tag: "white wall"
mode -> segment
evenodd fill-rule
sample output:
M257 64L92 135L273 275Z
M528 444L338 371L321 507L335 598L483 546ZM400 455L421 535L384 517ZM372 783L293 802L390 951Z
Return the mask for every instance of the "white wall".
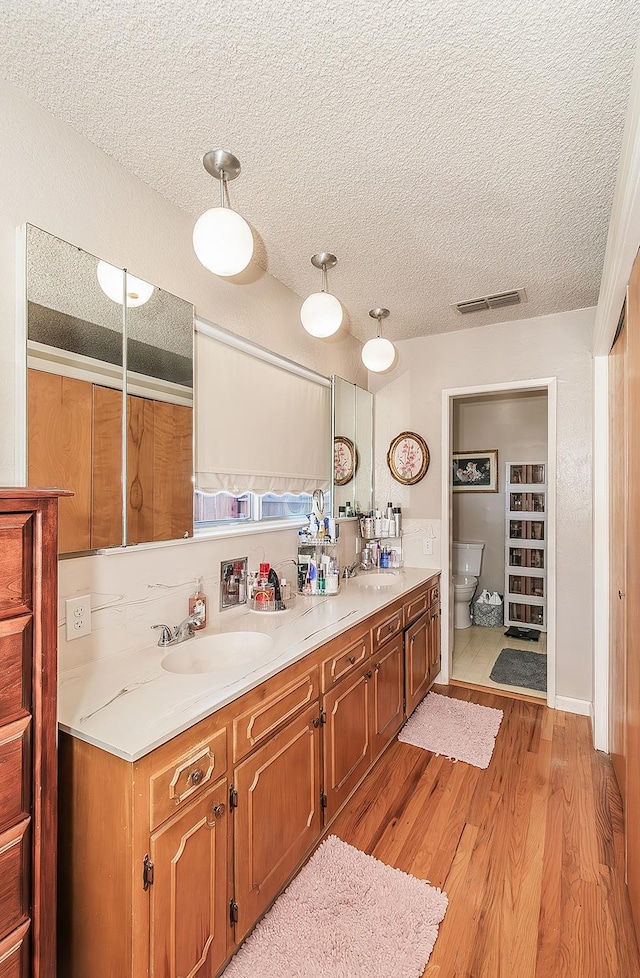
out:
M591 339L595 309L589 309L424 337L398 343L398 364L389 376L369 376L369 386L375 394L376 442L376 499L397 499L409 519L430 520L438 530L441 516L441 430L442 390L556 376L558 381L557 414L558 475L557 480L557 642L556 694L585 701L592 701L592 527L591 523L592 389ZM431 451L431 465L425 478L414 487L402 487L393 481L385 464L386 452L391 439L404 429L417 431L426 439ZM438 562L441 541L435 538L433 559Z
M336 373L365 387L366 374L360 360L360 343L344 332L329 341L319 341L306 334L299 322L300 297L255 265L232 281L217 278L202 267L193 254L191 235L195 216L184 213L148 187L80 135L4 83L0 82L0 417L0 484L15 485L21 476L16 462L16 341L15 329L16 307L23 297L16 295L16 227L29 222L194 303L197 314L326 375ZM64 560L60 564L60 622L64 596L89 592L98 611L94 616L95 635L66 647L61 629L61 654L76 659L149 644L149 625L158 619L173 622L182 616L195 575L203 575L209 589L213 615L218 613L219 560L249 553L250 563L265 558L276 564L295 556L297 541L294 530L262 534L236 540L188 543L158 549Z
M453 494L453 539L478 540L485 542L479 587L504 593L505 517L505 470L507 462L544 461L547 456L547 395L537 392L524 392L517 394L501 394L455 399L453 410L453 451L469 452L487 450L498 450L498 493L458 492Z

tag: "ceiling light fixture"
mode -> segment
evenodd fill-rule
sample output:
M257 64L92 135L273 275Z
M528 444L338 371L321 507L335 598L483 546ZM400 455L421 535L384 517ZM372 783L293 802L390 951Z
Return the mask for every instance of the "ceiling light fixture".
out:
M131 308L143 305L149 300L154 290L154 286L102 260L98 260L96 273L99 285L109 299L123 305L125 276L126 274L126 305Z
M311 262L314 267L322 270L322 284L320 292L313 293L306 298L301 307L300 316L303 327L310 334L315 337L324 338L334 334L340 327L343 317L342 307L338 299L332 294L326 291L326 270L334 268L338 261L337 256L324 252L312 255Z
M225 204L225 196L226 184L238 176L241 169L239 159L226 150L207 151L203 159L203 166L208 173L220 181L221 202L219 207L212 208L204 212L196 222L193 232L193 247L198 259L207 269L220 276L227 277L235 275L244 270L252 258L254 244L251 229L245 220L235 211Z
M394 361L396 354L395 347L391 341L381 336L381 319L389 317L389 310L384 308L376 308L369 311L370 316L377 320L378 325L376 338L368 340L364 345L361 352L362 361L367 369L373 372L382 372L388 369Z

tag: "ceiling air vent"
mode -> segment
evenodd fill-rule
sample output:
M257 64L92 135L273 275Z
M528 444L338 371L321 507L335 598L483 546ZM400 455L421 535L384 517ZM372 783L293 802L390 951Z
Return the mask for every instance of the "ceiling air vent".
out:
M456 303L454 307L460 314L465 314L483 310L500 308L526 301L526 293L524 289L505 292L484 297L480 297Z

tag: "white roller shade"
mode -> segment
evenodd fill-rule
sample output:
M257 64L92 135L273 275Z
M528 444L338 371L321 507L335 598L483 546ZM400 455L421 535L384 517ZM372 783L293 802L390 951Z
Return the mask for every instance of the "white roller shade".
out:
M309 371L206 323L196 320L196 487L207 492L225 491L236 494L248 491L259 493L311 492L316 488L329 488L331 459L330 386L328 379Z

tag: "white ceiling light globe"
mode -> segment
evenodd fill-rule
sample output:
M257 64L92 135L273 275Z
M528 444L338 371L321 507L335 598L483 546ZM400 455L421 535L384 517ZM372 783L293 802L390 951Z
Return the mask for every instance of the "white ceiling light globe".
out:
M124 271L100 259L96 272L99 285L105 294L113 301L122 304L123 300ZM127 307L134 307L141 306L149 300L154 290L154 286L128 273L126 274Z
M396 353L393 343L387 339L382 337L378 337L369 340L364 344L361 354L362 360L366 368L373 372L381 372L389 368L394 361Z
M208 210L197 220L193 232L193 245L196 255L201 263L214 274L225 277L236 275L246 268L252 257L254 244L251 230L248 224L237 212L227 207L216 207Z
M327 292L312 293L303 303L300 312L302 325L310 335L320 338L324 338L332 335L338 330L342 322L343 312L341 304L335 296Z

